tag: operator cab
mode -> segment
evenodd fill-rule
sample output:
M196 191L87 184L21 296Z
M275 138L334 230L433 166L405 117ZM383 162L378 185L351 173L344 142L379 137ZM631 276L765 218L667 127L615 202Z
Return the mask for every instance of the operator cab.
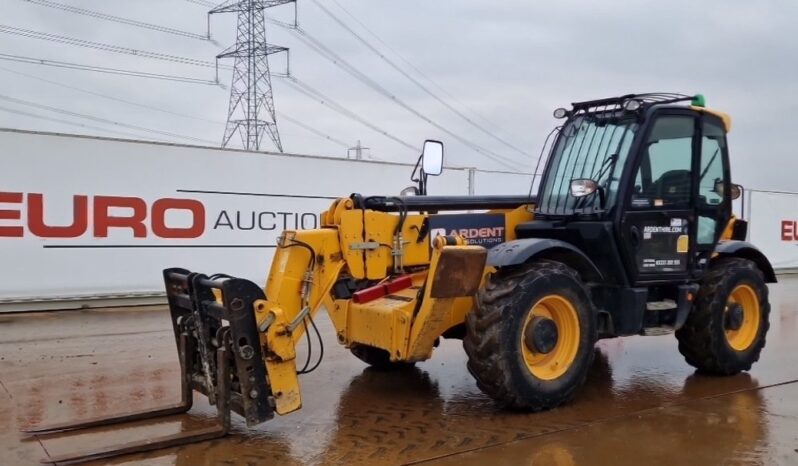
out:
M571 109L557 109L554 116L565 120L552 144L539 187L534 221L517 226L518 238L550 238L566 241L585 253L614 285L629 286L678 279L692 280L699 278L732 215L732 201L741 189L731 183L726 135L732 122L727 115L706 108L703 95L659 94L632 95L574 103Z
M489 275L467 324L465 346L472 375L498 393L534 394L542 400L584 381L596 338L674 333L687 362L707 374L730 375L749 369L759 357L770 322L767 284L777 281L771 263L756 247L745 241L745 222L732 218L732 202L742 191L731 183L726 135L730 128L730 117L705 107L703 97L674 94L634 94L573 104L571 109L557 109L554 116L565 120L555 135L537 192L533 219L515 226L516 238L488 250L486 265L497 270ZM484 354L500 354L487 365L477 359ZM512 395L508 402L524 396Z

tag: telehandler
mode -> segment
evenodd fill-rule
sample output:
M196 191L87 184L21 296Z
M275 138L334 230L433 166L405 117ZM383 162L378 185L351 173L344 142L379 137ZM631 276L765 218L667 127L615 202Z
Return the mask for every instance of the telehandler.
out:
M553 112L564 123L555 130L535 196L426 196L427 176L442 172L443 144L428 140L417 165L414 194L394 197L353 195L335 200L321 216L321 229L282 232L265 286L224 275L205 275L174 267L163 274L182 371L182 403L159 410L31 430L39 434L184 412L191 408L194 389L205 395L218 410L218 427L52 459L57 462L93 459L181 444L226 435L232 410L252 426L301 408L299 375L317 367L308 359L298 369L295 349L304 337L311 344L311 330L322 343L313 316L323 307L332 321L338 342L367 364L387 369L429 359L440 338L461 338L468 357L467 367L481 389L502 407L535 411L553 408L571 399L585 380L597 339L674 332L687 363L708 374L729 375L750 369L764 347L770 310L767 284L777 280L765 255L746 241L748 223L732 216L732 202L743 189L731 182L726 136L732 121L726 114L705 108L703 96L659 93L623 96L576 103Z

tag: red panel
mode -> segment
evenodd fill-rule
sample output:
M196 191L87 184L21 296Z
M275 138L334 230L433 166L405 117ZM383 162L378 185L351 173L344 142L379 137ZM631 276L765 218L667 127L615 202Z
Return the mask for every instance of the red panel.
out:
M388 294L394 293L412 286L412 278L409 274L398 278L392 281L373 286L356 292L353 295L353 300L355 303L362 304L367 303L380 298Z
M375 286L358 291L353 294L353 300L355 303L362 304L375 300L387 294L383 285L377 285Z
M387 294L394 293L412 286L412 279L410 275L405 275L385 284Z

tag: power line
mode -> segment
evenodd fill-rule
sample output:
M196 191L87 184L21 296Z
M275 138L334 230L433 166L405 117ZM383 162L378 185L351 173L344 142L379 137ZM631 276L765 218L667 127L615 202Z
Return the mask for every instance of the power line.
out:
M0 24L0 33L12 34L24 37L77 46L110 52L160 60L195 66L217 68L217 63L198 59L136 49L116 45L97 42L80 39L54 34L36 31ZM233 67L218 65L220 68L231 69Z
M517 162L483 148L440 125L405 103L377 83L345 61L302 29L295 27L296 31L304 35L308 40L306 44L350 73L376 91L393 100L399 105L444 132L457 139L477 152L482 154L505 166L513 168L510 164ZM95 42L4 25L0 25L0 32L55 42L102 50L116 53L120 53L198 66L217 67L216 63L196 59L141 50L109 44ZM171 76L125 70L111 69L101 70L101 67L95 67L66 63L47 63L39 59L38 63L71 68L87 69L130 75L156 77L161 79L186 80ZM54 7L82 14L94 14L91 10L79 9L47 0L25 0L42 5ZM361 39L357 34L341 22L341 25ZM19 60L23 57L13 57L20 61L33 62L29 59ZM207 6L211 2L204 2L194 1ZM319 5L325 11L331 15L323 6ZM125 19L104 15L116 19ZM371 48L379 54L378 50ZM364 44L369 44L363 39Z
M321 104L330 108L334 111L360 123L378 133L411 150L418 152L420 149L412 144L402 139L375 125L369 121L331 99L319 91L300 81L295 78L291 78L285 82L299 92L316 101Z
M22 0L30 3L42 6L99 19L151 30L194 39L205 40L210 40L209 36L159 25L106 14L96 11L73 6L48 0Z
M531 157L526 152L493 133L477 123L447 102L403 69L393 61L387 57L367 40L351 28L343 21L317 0L313 0L317 7L340 26L344 29L391 67L437 101L471 125L490 137L502 144L526 157Z
M296 31L301 35L297 37L312 49L375 91L439 130L456 139L479 154L483 155L508 168L515 169L518 162L510 158L491 151L461 136L436 122L408 104L362 72L331 50L320 41L307 33L304 29L297 27Z
M382 95L439 130L456 139L479 154L485 156L510 169L517 169L519 161L501 155L484 148L444 127L431 119L406 103L342 58L318 40L313 37L300 27L291 27L289 29L297 32L297 38L310 48L378 93Z
M279 117L292 123L318 136L328 140L337 144L343 147L348 148L350 145L334 137L328 135L298 120L288 116L281 112L278 112Z
M0 106L0 111L4 111L10 113L53 122L104 132L113 133L137 139L144 137L139 134L105 128L67 120L45 116L16 109ZM295 124L300 127L321 137L337 144L343 147L348 147L348 144L313 128L280 112L279 114L281 118ZM165 140L157 138L151 138L151 140L165 142L169 142ZM368 157L377 161L374 157ZM219 122L221 125L225 122Z
M294 77L290 77L284 81L298 91L341 114L366 126L376 132L384 136L413 151L420 152L419 148L408 142L397 137L383 129L375 125L368 120L360 116L356 113L344 107L312 87Z
M120 53L198 66L217 67L216 63L196 59L140 50L124 47L24 29L11 26L0 25L0 32L19 35L26 37ZM100 72L206 84L212 82L183 77L93 66L1 54L0 59L40 64L51 66ZM354 71L372 83L371 87L439 129L454 137L478 152L489 151L449 131L410 107L377 83L370 79L350 64L345 62L317 40L302 30L296 28L299 32L304 34L311 43L315 42L316 47L306 42L312 48L324 56L324 51L332 55L333 63L337 59L347 66L351 68L350 74ZM385 131L361 119L364 124L412 149L417 150L415 147L390 135ZM494 157L487 154L483 154L508 167L510 166L493 157L507 159L499 154L491 153ZM41 4L48 3L68 7L68 5L59 4L45 0L26 0ZM160 132L171 137L186 137L164 132ZM93 119L94 117L77 114L75 116ZM106 123L124 125L106 119ZM346 110L338 104L334 104L338 106L337 111ZM322 97L323 100L330 100ZM52 111L57 110L47 108Z
M510 169L517 169L520 162L512 158L495 153L455 133L439 124L409 105L338 55L301 27L266 17L267 21L296 33L296 37L307 46L328 60L372 89L441 131L456 139L476 152ZM417 149L408 143L397 138L391 137L395 141L410 148ZM383 129L371 127L382 134L388 135ZM321 98L322 103L330 99ZM365 124L370 125L370 123L358 120ZM352 119L354 115L347 115ZM341 109L335 109L341 113Z
M179 117L208 123L218 125L224 125L224 121L208 119L136 102L105 94L83 88L70 85L31 74L9 69L1 66L0 70L43 82L82 93L87 94L137 107L159 112ZM327 140L335 143L343 147L349 147L348 143L329 135L305 123L295 119L281 112L277 112L280 117L298 126L303 129ZM72 123L65 120L55 119L30 114L29 116L71 124ZM100 129L104 131L110 131L104 129L82 124L74 124L93 129ZM124 133L116 131L121 134L132 135L132 133Z
M213 2L201 0L187 0L185 1L199 5L210 8L212 8L216 6Z
M214 145L214 142L203 139L144 127L128 124L94 116L71 111L60 108L45 105L4 95L0 95L0 100L3 100L40 109L74 117L81 118L93 121L149 133L157 134L174 138L184 139L202 143Z
M208 123L222 126L226 122L218 120L212 120L145 104L124 99L83 88L70 85L31 74L9 69L4 67L0 67L0 71L8 72L78 92L149 110L155 111L179 117ZM305 123L291 117L281 112L277 112L280 117L298 126L303 129L327 140L335 143L343 147L349 147L348 143L327 134ZM55 119L30 114L29 116L71 124L72 123L65 120ZM93 129L100 129L104 131L110 131L104 129L76 123L74 124ZM121 134L132 135L132 133L127 133L117 132Z
M293 30L298 26L295 24L289 23L282 21L269 17L265 17L266 21L270 23L274 24L289 30Z
M473 117L481 120L487 126L497 129L499 126L480 115L475 111L460 101L454 96L443 86L439 84L400 53L361 21L340 3L336 0L330 0L364 30L373 37L403 62L417 74L423 78L445 96L458 104L463 108L471 113Z
M0 25L0 31L34 38L95 48L140 56L146 56L150 53L107 44L99 43L7 26ZM100 67L26 57L0 54L0 59L68 68L138 76L155 77L166 79L194 82L193 78L189 78ZM76 91L139 107L183 117L214 123L221 123L213 121L118 98L13 70L5 68L0 68L5 71L24 76ZM286 115L280 114L283 118L310 132L344 147L349 147L347 143L326 134ZM85 11L74 11L79 9L47 0L24 0L44 6L49 6L83 14ZM69 112L73 116L93 119L97 121L103 120L95 117ZM159 54L156 58L163 58L176 59L181 62L183 57L167 56ZM61 109L39 106L51 111L66 112ZM198 2L192 2L211 6L210 2ZM111 124L122 124L109 120L104 120ZM168 133L168 135L176 137L182 136ZM27 105L38 105L27 101ZM193 62L199 62L199 60L187 59ZM204 65L210 65L210 62L205 62ZM80 125L85 127L89 125Z
M214 124L225 124L221 121L216 121L196 116L165 109L124 99L117 97L82 88L55 81L31 74L2 67L0 67L0 70L17 75L47 83L64 88L83 93L141 108L180 117L204 122Z
M107 132L135 138L142 138L141 134L137 134L121 131L98 127L77 122L60 119L23 111L24 110L13 109L1 106L0 107L0 111L4 111L10 113L48 121L69 125L81 127L98 131ZM153 140L166 142L164 140L153 138Z
M189 77L174 75L169 75L132 70L104 67L44 59L24 56L4 54L0 53L0 60L10 61L69 69L95 72L109 74L147 78L187 83L210 85L222 87L218 82Z

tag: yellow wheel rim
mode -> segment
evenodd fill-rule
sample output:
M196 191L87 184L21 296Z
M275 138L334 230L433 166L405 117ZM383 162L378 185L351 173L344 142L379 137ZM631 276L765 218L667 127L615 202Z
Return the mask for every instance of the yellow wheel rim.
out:
M733 289L724 312L729 312L732 305L736 304L741 306L743 313L742 323L738 330L729 329L725 329L725 333L727 341L730 347L737 351L745 351L752 345L756 338L760 327L761 313L759 299L754 289L748 285L740 285Z
M548 295L536 302L528 313L523 326L519 342L521 346L524 360L528 370L536 377L543 380L553 380L566 373L575 360L579 349L580 333L579 318L575 308L567 298L559 295ZM557 327L558 338L555 346L546 354L536 352L526 344L525 339L527 328L535 317L540 317L551 319Z

